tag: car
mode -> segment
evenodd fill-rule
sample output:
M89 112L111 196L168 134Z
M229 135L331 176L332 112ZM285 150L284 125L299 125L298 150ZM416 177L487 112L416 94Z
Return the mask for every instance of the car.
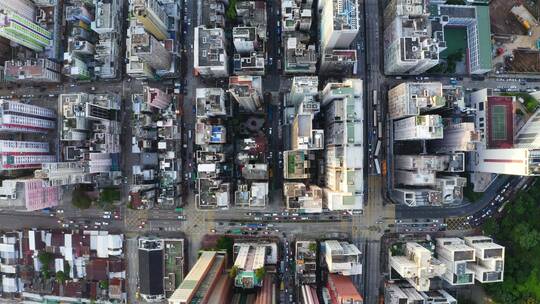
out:
M69 220L70 225L71 224L74 224L74 220Z
M105 219L110 219L111 217L111 215L109 214L105 214L101 217Z
M103 227L104 226L108 226L110 224L107 222L102 222Z
M216 229L212 229L210 230L212 233L216 233Z
M138 227L139 229L143 229L144 226L143 225L139 225Z
M62 220L58 219L60 220L57 220L57 223L60 223L58 224L62 223Z
M64 211L63 209L60 209L56 210L56 214L57 213L61 214L65 212Z
M263 234L268 235L271 233L268 231L264 231Z
M233 222L229 222L228 225L230 226L234 226L237 224Z
M177 218L179 220L186 220L186 216L184 215L178 215Z
M143 220L142 222L141 220L141 225L145 225L146 223L147 222Z
M100 226L101 224L102 223L97 221L94 223L96 226Z

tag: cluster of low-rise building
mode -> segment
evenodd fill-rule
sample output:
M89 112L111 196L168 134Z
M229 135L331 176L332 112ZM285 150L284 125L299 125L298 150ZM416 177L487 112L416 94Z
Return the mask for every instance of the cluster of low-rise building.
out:
M126 288L126 272L124 260L124 236L120 234L113 234L106 231L90 230L63 231L57 230L29 229L20 231L5 232L1 234L0 239L2 258L2 286L3 296L8 298L31 302L39 302L60 301L66 303L77 303L95 301L106 303L126 303L127 299Z
M122 178L119 162L120 158L120 100L118 95L108 94L73 93L60 95L58 101L60 111L58 127L56 125L57 113L50 109L26 104L11 100L2 100L2 109L1 116L3 131L12 134L21 134L23 140L2 140L2 173L18 172L2 182L1 191L5 206L15 210L30 211L57 206L61 197L63 186L83 184L94 185L100 188L120 185ZM58 131L58 137L54 135L48 138L49 142L43 142L45 136Z
M351 277L362 274L361 252L355 245L346 241L332 240L325 240L319 242L315 240L299 240L295 242L295 283L298 288L298 300L304 303L316 304L319 303L342 303L363 304L363 298L355 286ZM318 294L323 295L320 301Z
M67 34L67 41L64 56L63 74L68 77L77 81L88 81L92 79L115 79L120 77L122 60L121 55L123 32L123 23L124 1L112 0L113 1L98 0L91 2L74 0L65 3L65 15Z
M130 195L130 204L135 209L145 208L157 206L177 206L182 205L182 194L185 189L181 186L182 172L182 164L179 156L181 151L182 133L177 106L172 95L158 88L144 86L141 94L132 94L132 125L131 156L133 160Z
M516 119L516 110L526 111L515 96L500 96L491 89L481 89L463 92L461 87L446 87L438 82L406 82L398 85L388 91L389 116L392 121L393 155L391 159L393 171L392 179L393 183L392 198L397 202L411 207L424 206L438 206L458 204L464 200L464 190L468 186L478 192L484 191L493 179L496 174L504 174L528 176L538 175L539 165L535 157L538 152L538 131L534 120L538 112L533 113L525 119ZM421 143L421 147L412 144Z
M442 283L450 288L458 286L471 285L477 281L481 283L487 283L502 282L504 277L504 270L505 248L493 242L491 238L483 236L469 236L462 238L438 238L433 241L424 240L394 243L389 249L388 256L389 277L390 281L385 284L385 303L441 303L454 304L458 302L450 293L439 287ZM440 284L434 284L437 279Z
M0 55L0 73L5 81L30 84L37 83L57 83L61 81L61 47L62 43L61 26L62 6L55 1L31 1L7 0L0 3L0 17L3 21L0 27L0 47L2 51ZM11 51L17 52L18 56L13 57Z
M320 93L318 89L319 84L317 76L297 76L293 78L292 86L284 101L285 106L284 117L285 150L283 154L284 199L288 208L302 212L313 213L321 212L323 207L332 210L361 210L363 201L363 150L362 146L363 138L362 97L362 81L357 79L346 79L341 82L328 82ZM324 113L325 121L320 124L315 117Z

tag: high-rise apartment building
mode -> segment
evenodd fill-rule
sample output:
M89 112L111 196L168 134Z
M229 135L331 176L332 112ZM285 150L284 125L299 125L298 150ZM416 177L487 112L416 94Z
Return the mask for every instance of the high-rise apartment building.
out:
M465 241L459 238L438 238L436 250L439 260L445 264L446 264L446 271L442 277L451 285L463 285L474 284L474 278L475 280L474 272L470 270L467 266L468 263L475 262L475 249L465 244Z
M359 32L360 22L357 0L325 0L319 2L319 8L322 7L321 20L321 48L324 50L329 50L337 48L345 49L349 47Z
M38 59L31 59L23 61L17 60L6 61L4 68L4 76L6 81L26 83L57 83L61 81L61 65L49 59L40 58Z
M33 22L18 14L18 12L3 9L5 10L0 10L0 36L3 37L37 52L41 52L47 47L51 46L52 42L52 33Z
M7 140L0 140L0 170L12 170L23 169L40 168L42 163L53 162L57 159L55 156L50 154L48 143L44 142L19 141Z
M146 30L159 40L163 40L167 38L167 25L168 17L163 7L163 6L159 0L130 0L130 4L132 13L138 22L142 24Z
M229 75L228 66L228 57L226 49L225 31L221 28L208 29L202 25L194 28L194 70L198 75L210 77L226 77Z
M450 124L445 126L443 130L443 139L433 141L433 145L437 153L445 153L474 151L476 147L476 143L480 142L480 135L476 130L474 122L462 122L460 123Z
M164 45L150 34L144 30L144 28L140 26L130 26L131 36L130 35L131 48L131 54L137 56L155 70L169 70L172 62L172 54L166 49Z
M404 284L386 284L385 287L384 303L387 304L458 304L457 300L444 290L431 290L426 292L418 291L410 285Z
M400 244L401 249L393 253L389 251L389 263L390 271L394 270L404 279L410 283L417 291L427 291L430 289L431 279L442 276L446 271L446 265L437 259L433 257L432 252L418 243L412 242L408 242L404 244Z
M172 96L168 94L157 88L152 88L147 86L143 86L143 97L145 102L152 107L158 108L159 109L163 109L167 108L170 104L172 100Z
M0 132L32 132L45 133L55 128L55 122L57 115L53 110L41 107L20 103L15 101L1 100L0 98Z
M420 115L402 119L400 120L394 121L394 140L398 141L405 140L420 140L443 139L443 124L441 116L437 115Z
M364 189L363 174L363 125L362 82L358 79L348 79L340 83L328 83L322 91L322 104L326 109L325 133L327 138L325 156L326 163L324 196L327 207L331 210L362 210Z
M469 237L464 237L465 244L475 249L475 261L467 264L469 268L474 271L476 280L482 283L502 282L504 277L504 269L505 249L506 248L493 242L493 239L485 236L473 236Z
M410 82L406 82L398 85L388 91L388 110L391 119L397 119L405 117L414 116L433 110L438 109L446 105L446 101L443 95L442 84L439 82L418 82L414 83Z
M0 10L4 9L8 11L17 12L20 16L25 18L30 21L34 21L36 13L36 5L30 0L4 0L0 2Z
M234 99L238 102L241 108L247 111L251 112L255 112L261 109L263 104L262 85L262 78L259 76L231 76L229 79L229 92Z
M384 68L386 74L421 74L433 67L439 63L439 54L446 46L440 21L436 20L430 20L427 8L427 4L425 0L414 0L410 1L398 0L393 0L388 3L384 11Z
M54 207L58 205L62 196L61 188L56 186L51 186L41 179L8 179L2 181L0 188L0 205L2 209L22 211L34 211Z
M330 273L338 273L347 276L362 274L362 266L360 258L361 252L354 244L346 242L342 242L335 240L328 240L323 242L322 246L326 264Z

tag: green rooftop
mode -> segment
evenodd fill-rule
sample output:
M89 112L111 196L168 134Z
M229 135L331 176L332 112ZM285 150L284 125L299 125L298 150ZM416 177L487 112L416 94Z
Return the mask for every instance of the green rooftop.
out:
M492 48L491 39L491 30L490 23L489 6L476 6L477 20L477 24L479 44L479 62L481 69L492 69L492 57L491 52Z

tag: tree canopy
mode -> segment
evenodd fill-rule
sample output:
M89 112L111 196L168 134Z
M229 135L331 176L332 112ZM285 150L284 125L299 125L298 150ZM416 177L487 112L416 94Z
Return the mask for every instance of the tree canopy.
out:
M483 226L484 233L492 235L497 242L505 246L505 267L504 282L492 284L485 284L484 287L490 296L498 303L540 303L540 258L540 221L540 183L536 183L526 191L521 191L514 200L509 203L505 213L499 220L489 219Z
M78 187L73 191L72 198L72 204L76 207L80 209L86 209L90 208L92 202L90 197L88 196L84 190Z

